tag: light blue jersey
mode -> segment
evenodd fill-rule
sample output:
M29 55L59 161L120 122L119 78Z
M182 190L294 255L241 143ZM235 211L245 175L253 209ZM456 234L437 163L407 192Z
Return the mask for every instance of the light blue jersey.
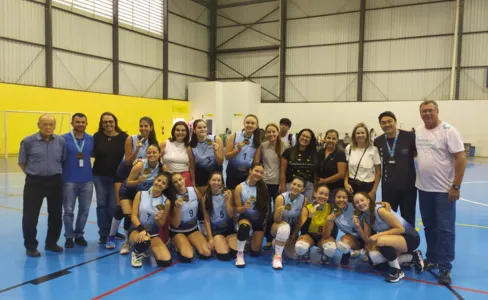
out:
M170 227L170 231L182 233L191 231L197 228L198 209L199 203L198 199L197 194L193 187L187 187L187 193L188 194L182 195L177 194L175 198L185 198L185 195L189 196L188 197L188 201L184 201L180 210L181 214L181 222L179 228Z
M256 186L249 186L246 180L245 182L241 183L241 197L242 205L243 205L249 200L251 200L251 205L249 209L248 209L242 214L241 215L250 220L251 219L259 219L260 215L259 211L255 210L256 194Z
M234 149L237 149L237 144L246 140L249 142L244 145L239 153L228 162L228 166L227 168L231 170L235 170L241 172L247 172L252 165L255 153L257 149L253 145L254 135L247 139L242 131L241 133L236 133L234 144Z
M286 192L280 195L283 195L285 208L281 219L288 223L291 227L295 226L298 222L297 221L299 217L301 214L301 212L305 198L306 197L302 194L301 194L295 197L292 202L290 195L290 192Z
M226 207L224 199L224 194L220 193L219 195L212 195L213 210L211 214L209 215L212 233L214 235L232 230L232 220L227 214Z
M372 224L372 229L376 232L383 232L391 229L391 225L390 227L384 220L383 221L379 215L378 210L384 206L380 205L376 205L374 213L375 213L375 220L373 226ZM402 226L403 226L405 230L405 234L411 235L414 236L418 235L417 231L416 231L411 224L406 221L397 213L393 211L391 211L400 222ZM369 220L369 217L365 219Z
M141 192L141 196L139 206L139 213L138 217L141 224L150 235L151 237L155 236L159 236L159 227L155 220L155 216L158 211L157 205L162 205L164 206L167 200L165 196L161 195L160 197L154 198L152 195L152 189Z
M147 153L147 149L149 145L148 143L148 139L146 139L146 140L139 149L136 155L136 158L134 159L146 158ZM132 142L132 152L134 153L136 151L139 133L131 136ZM125 161L125 154L122 160L124 163Z
M206 140L203 142L198 142L195 148L192 148L193 155L195 159L195 168L208 168L212 167L217 164L215 158L215 154L213 148L213 144L207 144L207 141L215 142L215 135L208 135Z
M147 159L142 160L144 164L143 171L139 174L138 179L142 176L146 176L146 178L144 182L137 185L137 190L140 191L145 191L149 189L153 184L155 180L160 173L159 162L157 163L156 167L152 168L149 165L149 161L148 163Z
M353 204L349 202L346 207L342 212L342 214L336 217L334 221L335 225L340 230L344 233L349 234L359 239L359 235L355 228L353 223L354 209Z

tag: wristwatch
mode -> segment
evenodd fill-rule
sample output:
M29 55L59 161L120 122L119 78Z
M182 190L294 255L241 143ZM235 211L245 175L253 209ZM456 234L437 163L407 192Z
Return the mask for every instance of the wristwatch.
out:
M460 189L460 185L457 185L453 184L452 186L455 190L459 190Z

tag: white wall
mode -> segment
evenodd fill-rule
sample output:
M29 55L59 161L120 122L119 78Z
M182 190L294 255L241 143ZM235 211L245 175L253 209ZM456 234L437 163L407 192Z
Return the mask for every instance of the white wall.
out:
M212 119L213 123L213 134L224 134L226 128L230 128L233 131L238 131L242 129L243 125L243 120L246 115L251 113L256 115L260 108L261 90L261 85L248 82L242 82L238 83L230 82L206 82L196 83L189 83L188 91L189 89L190 113L193 119L198 119L203 115L205 119Z
M317 135L333 128L339 131L341 139L347 131L350 135L353 128L358 122L365 122L369 128L374 128L377 133L382 133L377 117L384 111L389 110L395 113L398 124L402 129L409 130L422 124L419 112L420 101L405 101L401 102L373 102L351 103L308 103L260 104L259 119L261 126L271 122L278 123L282 117L288 117L292 122L292 132L296 133L304 128L311 128ZM440 119L449 123L455 127L461 132L464 142L476 146L476 156L488 156L488 136L484 129L488 127L488 119L485 114L488 110L488 100L474 100L472 101L438 101Z

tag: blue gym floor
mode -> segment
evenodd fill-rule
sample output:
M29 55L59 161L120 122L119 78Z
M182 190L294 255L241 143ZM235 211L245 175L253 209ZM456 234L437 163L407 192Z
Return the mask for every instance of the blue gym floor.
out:
M0 161L0 214L0 234L2 242L0 249L1 270L0 275L0 299L159 299L271 299L292 300L316 298L331 299L336 298L345 299L488 299L488 265L485 251L488 247L488 201L486 194L488 187L488 159L469 159L461 195L462 199L457 203L456 258L452 275L453 285L449 287L438 285L433 273L416 274L411 268L405 269L405 280L396 284L386 283L381 275L359 260L353 260L349 269L338 266L339 256L333 265L305 264L287 260L282 271L274 271L271 266L271 251L265 252L262 257L252 258L246 255L247 268L237 269L232 262L222 262L215 259L208 261L195 260L189 264L180 263L175 255L173 265L164 269L153 266L148 259L142 268L136 270L130 266L130 256L120 256L117 251L111 251L97 244L96 205L93 201L85 236L89 244L86 248L76 246L60 254L46 253L43 248L47 227L47 210L45 204L39 217L38 232L40 258L26 258L21 228L22 210L22 197L24 177L16 165L16 159L12 158L5 161ZM418 211L417 225L423 239L423 229ZM425 253L425 241L421 242L420 249ZM64 246L64 237L60 238L59 245Z

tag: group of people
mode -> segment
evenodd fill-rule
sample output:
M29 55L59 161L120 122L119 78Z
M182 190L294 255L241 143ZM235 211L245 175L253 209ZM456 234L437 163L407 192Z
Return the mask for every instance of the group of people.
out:
M245 252L258 257L264 249L273 250L272 268L283 269L283 255L309 263L311 247L317 247L323 264L331 262L339 251L341 265L348 266L352 257L361 256L374 267L386 266L391 269L385 280L396 283L405 276L400 265L408 263L420 270L439 268L439 282L449 285L454 251L455 200L459 199L459 193L466 163L461 135L455 128L438 118L439 109L435 101L425 101L419 107L424 124L416 129L416 133L397 129L394 112L386 111L377 118L384 133L372 140L364 122L353 127L350 142L343 151L338 147L339 133L332 128L325 133L325 147L318 149L314 132L306 127L294 135L289 133L291 121L283 117L278 125L270 123L261 131L257 116L250 114L244 118L243 130L228 135L225 146L219 136L208 134L205 120L194 120L192 133L183 121L174 123L169 140L158 143L154 123L148 116L139 120L139 133L130 136L121 129L114 114L106 112L101 115L97 132L92 136L86 133L88 122L85 114L77 113L72 116L72 131L62 136L53 134L56 124L54 117L45 114L38 121L39 132L25 138L20 146L19 165L25 173L23 230L26 255L39 257L36 227L43 198L47 198L49 216L45 250L60 252L64 249L57 244L64 220L66 248L88 245L83 236L94 188L96 193L99 243L110 249L116 248L115 239L125 239L119 253L128 254L132 251L131 265L138 268L151 253L160 267L169 266L172 260L170 244L174 247L181 262L191 262L195 251L201 260L214 256L223 261L234 259L237 267L245 267ZM417 189L427 244L426 260L419 249L420 237L415 228ZM376 194L381 181L383 202L376 202ZM77 220L73 230L74 210L77 198L79 205ZM122 220L125 235L118 232ZM413 160L418 160L418 173Z

